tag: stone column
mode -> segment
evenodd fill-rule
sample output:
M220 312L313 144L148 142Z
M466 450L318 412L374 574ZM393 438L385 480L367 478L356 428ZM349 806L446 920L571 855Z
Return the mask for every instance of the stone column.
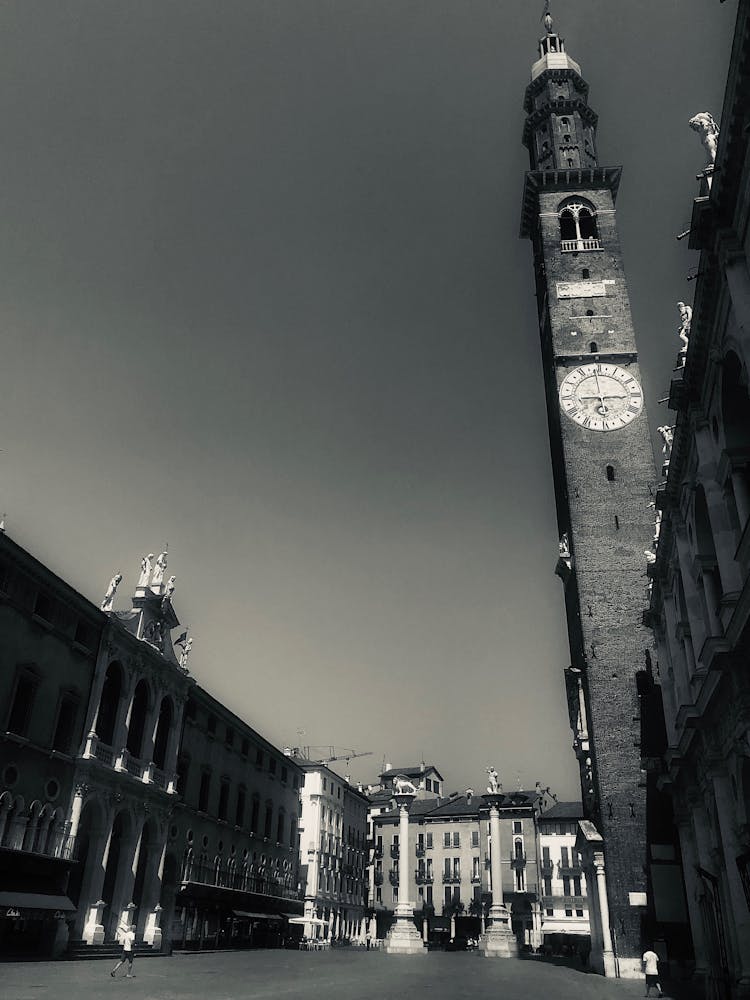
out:
M502 883L500 816L500 806L505 796L499 792L486 794L483 798L489 808L490 824L490 864L492 895L492 902L489 913L490 925L480 939L479 950L485 957L494 957L505 958L516 957L518 953L518 945L510 923L510 914L503 902Z
M733 928L727 928L733 935L736 946L737 961L735 967L737 997L750 997L750 914L735 859L743 852L736 837L736 807L733 800L728 773L722 772L713 774L713 784L718 816L722 849L725 862L725 870L729 893L729 903Z
M84 797L89 788L84 784L80 783L76 784L71 809L70 818L69 835L72 841L77 837L83 805Z
M593 859L596 878L596 887L599 903L599 914L601 925L604 974L608 978L617 976L609 918L609 909L604 858L603 853L596 852Z
M689 815L678 812L675 816L679 834L682 859L682 865L691 933L694 949L695 958L694 979L701 981L705 980L708 969L703 921L698 900L700 893L699 879L696 872L698 857Z
M416 791L398 791L393 795L399 809L399 858L400 884L399 901L396 907L396 920L388 934L385 945L386 952L390 954L428 954L425 946L413 920L414 902L404 898L408 892L410 863L409 844L409 808L416 796Z

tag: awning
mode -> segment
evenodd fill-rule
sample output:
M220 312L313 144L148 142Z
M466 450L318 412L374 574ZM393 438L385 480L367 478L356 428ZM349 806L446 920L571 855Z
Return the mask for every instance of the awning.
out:
M304 925L306 924L320 926L328 926L330 922L319 918L299 916L295 915L288 920L289 924L297 924Z
M76 911L76 907L67 896L59 895L50 895L35 893L11 892L0 892L0 917L21 915L20 911L36 910L57 911L64 913ZM9 910L18 912L6 912Z
M273 920L283 920L282 916L278 914L274 914L254 912L239 910L232 910L233 915L238 917L254 919Z

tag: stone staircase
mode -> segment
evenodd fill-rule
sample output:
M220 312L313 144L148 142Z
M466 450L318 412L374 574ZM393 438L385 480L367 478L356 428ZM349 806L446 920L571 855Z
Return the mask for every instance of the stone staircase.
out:
M82 940L74 940L69 943L67 951L62 957L68 960L77 960L106 959L115 962L121 957L123 947L116 942L109 942L98 945L90 945ZM150 945L140 943L135 945L134 954L137 959L152 957L163 957L167 953L156 950Z

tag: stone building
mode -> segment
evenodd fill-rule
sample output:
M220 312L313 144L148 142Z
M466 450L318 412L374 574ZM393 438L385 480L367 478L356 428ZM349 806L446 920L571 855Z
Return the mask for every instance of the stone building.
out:
M706 978L711 997L750 997L750 651L750 171L748 116L750 101L750 2L740 0L718 136L711 116L701 112L690 123L701 135L705 147L690 229L689 245L700 252L691 321L680 323L688 348L679 355L668 398L675 425L664 429L666 483L656 497L661 519L648 618L656 639L666 745L660 754L647 746L644 761L657 771L659 786L671 795L679 837L697 974ZM696 143L696 167L702 163Z
M368 800L365 794L354 787L324 764L294 757L304 774L302 789L299 849L304 895L305 934L309 937L362 940L366 932L365 915L367 884L367 822Z
M289 915L301 915L297 831L301 772L297 765L194 682L187 668L192 643L184 631L173 645L172 632L180 626L173 604L175 577L165 578L167 553L146 557L127 611L113 609L121 575L114 576L99 609L0 532L0 688L3 717L0 735L0 954L58 955L69 947L90 954L98 945L115 943L121 923L135 924L138 945L156 948L274 943L280 941Z
M68 942L68 921L76 909L69 896L68 879L80 866L76 838L67 821L76 783L75 755L84 744L86 715L102 636L109 625L106 616L2 532L0 536L0 789L0 956L53 956L64 950Z
M541 923L544 944L551 947L563 945L586 948L590 933L586 879L576 844L579 820L583 818L582 804L578 802L557 802L538 815Z
M560 539L556 571L563 582L570 655L566 681L575 752L579 763L584 821L580 846L587 869L592 930L592 965L605 975L640 976L646 894L646 794L640 764L637 694L633 677L652 641L643 621L646 551L654 530L650 507L656 476L618 232L615 204L622 168L600 165L596 143L597 115L588 104L589 88L548 14L524 100L526 118L523 139L531 157L523 192L521 232L532 244L553 475Z
M299 792L303 774L296 762L285 755L201 687L193 687L186 703L177 771L178 800L172 813L169 831L166 884L174 914L169 935L174 949L264 946L279 944L286 931L288 917L301 915L298 850Z

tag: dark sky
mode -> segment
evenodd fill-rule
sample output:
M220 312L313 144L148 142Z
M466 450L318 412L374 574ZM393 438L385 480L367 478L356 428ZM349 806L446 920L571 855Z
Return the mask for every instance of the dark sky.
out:
M0 5L0 313L2 356L0 403L0 500L10 535L97 603L115 570L124 572L119 607L135 585L141 556L168 543L177 612L195 637L191 669L197 679L276 743L335 744L373 753L352 767L354 777L371 778L383 762L435 761L451 788L481 787L485 766L494 762L507 786L540 780L567 798L579 792L561 674L568 662L560 582L553 576L557 544L529 244L517 238L524 169L522 100L541 27L542 3L523 0L23 0ZM686 119L702 110L720 114L737 0L557 0L556 23L591 87L590 102L600 115L599 162L624 165L618 215L652 426L668 419L660 406L679 345L676 300L693 296L685 277L698 260L674 235L687 228L704 152Z

